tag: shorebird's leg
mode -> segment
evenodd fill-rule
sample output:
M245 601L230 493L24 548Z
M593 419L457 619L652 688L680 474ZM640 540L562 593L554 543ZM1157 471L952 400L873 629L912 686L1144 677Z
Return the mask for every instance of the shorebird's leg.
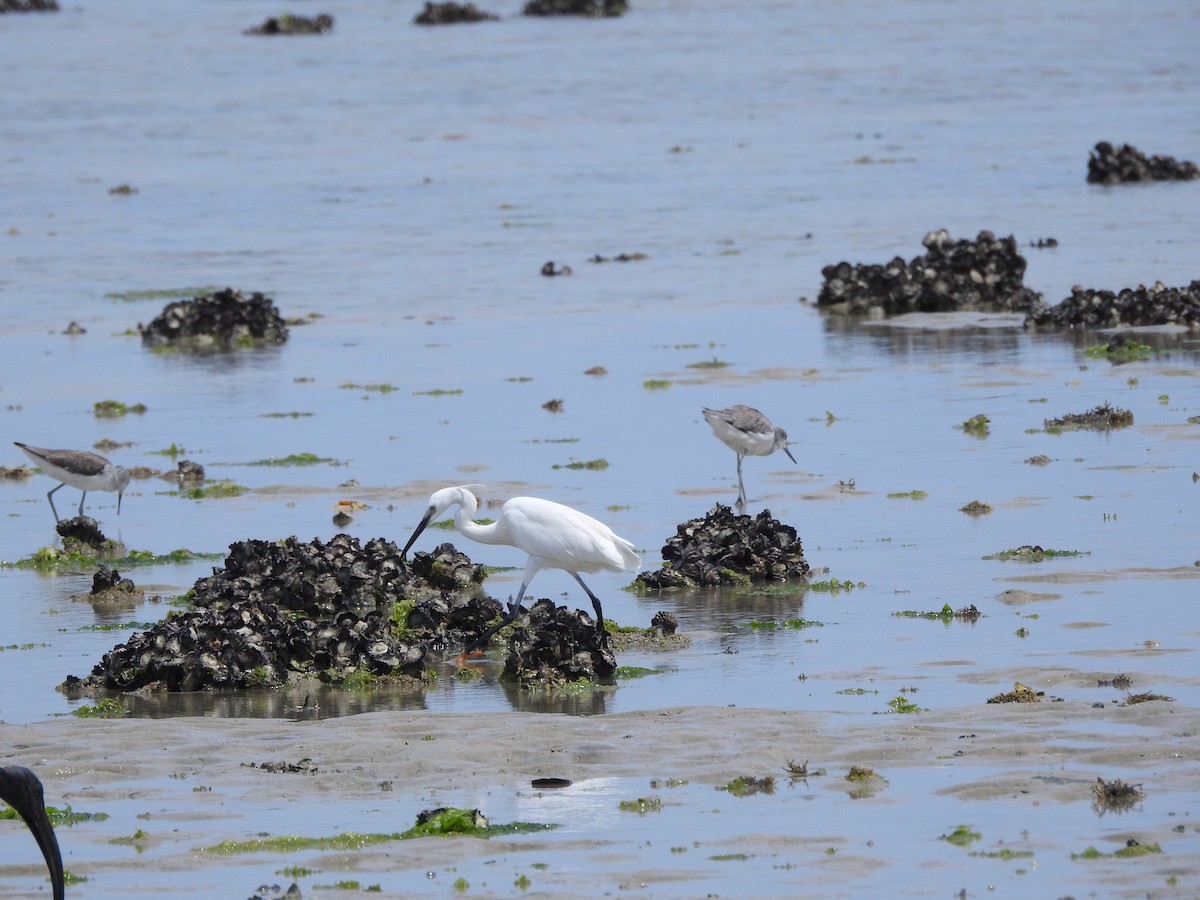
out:
M744 455L740 453L737 456L737 470L739 482L739 495L738 504L739 508L744 507L747 501L744 485L742 471L742 466Z
M60 483L48 492L47 495L49 501L56 520L56 525L60 520L53 502L52 495L59 489L64 486L64 483Z
M84 490L81 495L78 514L79 516L83 516L84 501L86 497L86 490Z

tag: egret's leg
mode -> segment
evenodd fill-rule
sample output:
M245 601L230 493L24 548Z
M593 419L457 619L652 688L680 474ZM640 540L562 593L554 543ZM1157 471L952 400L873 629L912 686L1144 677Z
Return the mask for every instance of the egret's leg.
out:
M595 610L597 618L597 628L602 636L601 642L602 646L607 644L608 640L608 634L604 622L604 617L600 601L592 592L577 573L572 572L571 574L580 585L591 600Z
M59 489L64 486L62 482L48 492L47 496L51 506L53 514L55 515L56 525L60 520L53 502L52 495Z
M530 582L542 565L540 560L531 555L527 563L520 588L515 601L510 601L508 615L495 625L487 629L477 638L464 647L464 653L468 653L485 646L497 632L514 621L523 611L521 603Z

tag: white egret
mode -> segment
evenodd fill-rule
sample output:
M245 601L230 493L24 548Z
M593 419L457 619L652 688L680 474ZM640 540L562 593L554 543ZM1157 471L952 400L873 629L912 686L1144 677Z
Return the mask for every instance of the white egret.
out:
M516 600L509 603L509 615L504 621L475 641L470 649L485 643L497 630L515 619L522 609L521 602L532 579L543 568L560 569L570 574L589 596L596 613L598 630L606 635L601 603L579 574L606 571L636 573L642 564L631 542L618 536L605 524L571 507L535 497L514 497L504 503L496 520L488 525L473 521L479 505L473 490L485 490L481 484L442 488L431 495L427 510L401 553L402 559L427 526L455 505L454 525L461 534L480 543L510 545L526 552L528 558Z
M51 496L66 483L82 490L78 514L82 517L84 500L89 490L116 492L118 496L117 513L119 514L123 492L129 484L130 474L125 468L113 464L103 457L89 451L45 449L14 442L44 473L61 483L47 493L57 524L60 520Z
M65 882L60 850L53 828L45 809L43 787L37 776L30 769L20 766L0 767L0 799L12 807L22 818L33 834L45 858L51 878L54 900L65 900Z
M796 460L787 447L787 434L784 429L774 426L770 420L758 410L741 404L718 410L703 408L702 412L717 438L737 453L737 471L739 482L739 508L747 503L742 474L742 462L745 455L766 456L781 448L795 464Z

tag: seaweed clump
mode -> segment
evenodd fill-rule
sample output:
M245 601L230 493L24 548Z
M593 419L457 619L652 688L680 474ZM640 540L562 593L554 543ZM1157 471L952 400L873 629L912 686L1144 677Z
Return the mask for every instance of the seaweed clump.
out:
M105 654L84 680L70 676L62 687L76 694L98 689L134 690L155 686L171 691L277 686L294 676L315 675L331 681L359 672L380 676L423 677L428 646L420 634L395 621L397 610L404 611L408 595L453 590L469 591L483 579L482 569L446 543L431 554L416 553L412 568L439 573L436 582L406 569L396 544L378 537L361 546L356 538L341 534L328 541L300 542L294 537L278 542L250 540L232 544L224 567L197 581L192 591L193 607L134 635Z
M1059 418L1044 420L1044 426L1047 431L1088 429L1105 430L1127 427L1133 424L1133 415L1131 411L1113 407L1106 402L1084 413L1068 414Z
M953 240L947 231L943 229L928 233L922 241L928 252L906 263L900 256L885 264L851 264L845 261L823 268L824 282L818 296L818 306L827 310L855 315L891 316L914 312L938 312L963 310L997 312L1016 312L1033 310L1043 303L1041 295L1023 285L1026 263L1013 236L998 238L990 231L981 231L974 240Z
M1130 145L1124 144L1117 149L1107 142L1099 142L1090 154L1086 179L1088 183L1113 184L1132 182L1180 180L1191 180L1200 177L1200 167L1189 161L1177 161L1173 157L1156 155L1148 157Z
M261 25L245 30L243 34L268 36L281 35L307 35L328 33L332 30L334 23L333 17L323 13L314 17L310 17L287 14L277 17L270 17Z
M227 288L212 294L169 303L148 326L138 325L144 344L150 346L167 346L179 349L212 349L225 350L240 346L259 346L284 343L288 337L288 329L273 301L257 291L249 295Z
M718 503L704 518L691 520L677 526L677 531L661 550L665 566L654 572L644 572L637 576L636 585L657 589L773 581L807 577L811 571L795 528L780 523L765 509L756 516L737 515L727 506Z

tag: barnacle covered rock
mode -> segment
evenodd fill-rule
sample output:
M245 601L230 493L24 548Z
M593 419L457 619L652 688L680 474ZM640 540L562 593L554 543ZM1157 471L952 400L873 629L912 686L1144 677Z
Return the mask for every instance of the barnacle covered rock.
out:
M1129 182L1176 180L1191 180L1200 177L1200 167L1189 161L1178 161L1169 156L1147 156L1128 144L1115 148L1109 142L1099 142L1088 159L1087 183L1115 184Z
M1031 309L1025 320L1026 328L1038 326L1081 328L1101 328L1176 325L1193 330L1200 329L1200 280L1195 280L1185 287L1167 287L1158 281L1150 288L1140 285L1135 289L1126 288L1116 293L1106 290L1094 290L1075 285L1070 296L1053 307L1040 304Z
M505 666L505 676L527 683L558 684L584 679L591 681L612 682L616 668L616 661L608 640L593 618L581 610L571 610L542 598L530 608L524 621L514 629Z
M843 262L823 267L824 281L818 297L818 306L833 312L890 316L914 312L973 311L999 312L1028 311L1041 301L1041 295L1025 287L1023 283L1026 262L1012 236L998 238L989 231L981 231L974 240L954 240L945 229L928 233L922 241L928 252L906 263L900 256L885 264L852 264Z
M450 24L497 20L500 19L497 15L481 10L472 3L461 4L454 2L426 2L423 11L414 18L414 23L420 25Z
M691 520L677 526L677 533L668 540L661 552L666 566L654 572L643 572L637 576L636 583L647 588L664 588L774 581L806 576L811 572L795 529L779 522L765 509L754 517L736 514L727 506L718 503L704 518Z
M272 300L257 291L248 295L227 288L210 295L169 303L148 326L139 325L143 343L150 346L167 345L182 349L228 349L240 346L260 346L285 343L289 333L283 319Z

